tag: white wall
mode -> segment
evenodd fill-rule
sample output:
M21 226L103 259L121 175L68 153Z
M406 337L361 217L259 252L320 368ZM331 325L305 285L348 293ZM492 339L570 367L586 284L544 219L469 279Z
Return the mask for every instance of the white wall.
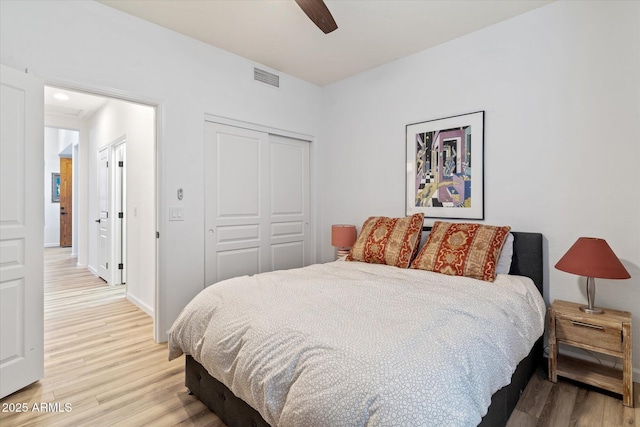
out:
M326 132L323 136L321 212L322 259L328 261L334 257L329 230L332 223L352 223L360 225L368 215L404 215L405 191L405 124L485 109L485 224L511 225L514 230L542 232L546 238L546 301L557 299L585 302L584 280L552 267L580 235L605 238L633 277L629 280L597 280L596 304L632 312L635 325L633 335L636 381L640 372L640 190L640 125L640 2L593 2L558 2L434 48L326 87L324 100Z
M79 132L71 130L63 129L58 129L58 138L59 142L58 145L59 155L62 157L72 157L72 146L79 142L78 133Z
M97 152L103 147L124 136L126 137L126 208L124 215L127 224L126 243L127 248L125 264L127 269L127 297L146 312L153 316L155 309L155 288L156 278L155 267L156 247L155 208L156 204L155 193L155 109L152 107L119 100L110 100L94 114L88 122L89 136L89 172L88 180L89 218L99 218L97 195ZM91 220L88 228L89 256L89 268L96 271L98 266L98 229Z
M204 279L203 122L205 113L231 118L315 136L319 132L323 90L315 85L281 74L279 89L254 82L252 62L136 18L95 2L85 1L4 1L0 3L0 63L14 68L29 71L51 83L69 83L80 89L102 89L111 94L115 92L134 99L153 100L161 104L161 126L159 136L160 172L160 249L158 307L157 313L158 331L157 338L166 339L165 333L186 303L204 286ZM168 222L168 206L183 206L184 222ZM184 199L178 202L176 195L177 188L184 188Z

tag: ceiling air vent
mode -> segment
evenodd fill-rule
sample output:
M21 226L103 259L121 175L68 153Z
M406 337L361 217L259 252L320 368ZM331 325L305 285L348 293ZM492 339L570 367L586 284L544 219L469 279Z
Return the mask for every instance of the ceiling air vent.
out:
M254 80L262 82L271 85L275 87L279 87L279 76L264 70L254 67Z

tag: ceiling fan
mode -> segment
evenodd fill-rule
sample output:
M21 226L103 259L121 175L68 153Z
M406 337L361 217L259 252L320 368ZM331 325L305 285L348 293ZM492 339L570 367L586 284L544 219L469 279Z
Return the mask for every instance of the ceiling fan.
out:
M313 22L326 34L330 33L338 28L337 25L330 12L323 0L295 0L298 5Z

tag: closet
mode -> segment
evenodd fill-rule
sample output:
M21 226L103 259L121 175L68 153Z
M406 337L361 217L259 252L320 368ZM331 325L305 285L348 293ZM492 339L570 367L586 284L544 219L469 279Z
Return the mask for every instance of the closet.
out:
M310 187L309 168L309 141L302 140L254 129L233 126L205 121L205 286L228 278L276 270L301 267L311 263L309 191Z

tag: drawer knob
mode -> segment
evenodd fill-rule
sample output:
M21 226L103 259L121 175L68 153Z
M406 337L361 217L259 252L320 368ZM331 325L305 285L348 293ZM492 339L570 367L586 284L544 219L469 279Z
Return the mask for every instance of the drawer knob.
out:
M571 323L576 326L588 327L594 329L600 330L604 330L604 327L599 325L595 325L587 323L576 321L572 320Z

